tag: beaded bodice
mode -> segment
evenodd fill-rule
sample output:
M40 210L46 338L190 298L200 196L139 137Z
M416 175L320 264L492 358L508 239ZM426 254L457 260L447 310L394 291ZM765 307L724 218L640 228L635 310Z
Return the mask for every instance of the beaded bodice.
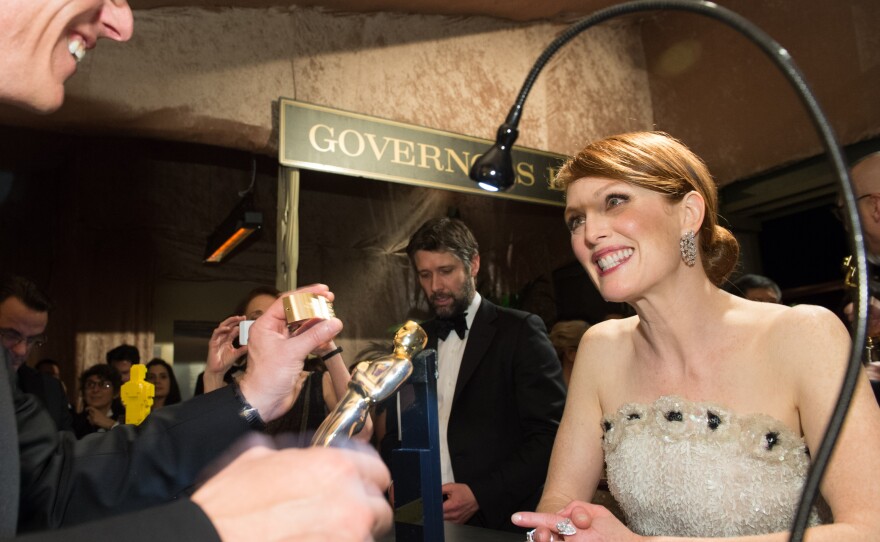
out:
M762 414L738 416L715 404L693 402L674 396L664 396L650 405L628 404L603 420L604 434L603 442L609 488L626 515L629 528L640 535L723 537L749 535L789 530L809 465L809 456L803 440L780 421ZM811 524L819 523L814 511Z

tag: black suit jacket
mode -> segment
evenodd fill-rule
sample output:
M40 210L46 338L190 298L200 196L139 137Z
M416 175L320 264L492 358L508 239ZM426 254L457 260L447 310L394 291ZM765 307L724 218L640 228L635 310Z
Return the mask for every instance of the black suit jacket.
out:
M217 535L204 513L185 496L194 484L200 471L250 429L239 413L240 404L229 387L155 412L140 426L122 425L108 432L90 435L77 442L71 432L58 432L49 416L36 399L12 387L20 461L11 466L5 457L0 457L0 469L20 468L21 478L19 521L19 532L47 529L98 521L72 530L44 531L28 536L26 540L151 540L160 539L217 540ZM9 393L9 389L0 389L0 394Z
M58 379L43 373L23 363L17 371L17 386L24 392L34 395L40 400L59 430L73 430L73 420L67 396L61 383Z
M219 537L209 519L198 505L187 499L179 499L171 503L133 513L115 516L69 528L33 533L9 539L18 542L120 542L124 540L135 542L180 541L221 542Z
M553 444L564 406L565 392L560 363L541 319L535 315L494 305L484 298L471 325L456 385L447 432L447 442L456 482L468 484L477 499L479 510L468 523L486 528L519 531L509 520L515 511L534 510L542 492ZM382 448L386 451L398 445L394 401L389 401L388 428ZM428 348L437 348L435 321L422 324L429 337Z

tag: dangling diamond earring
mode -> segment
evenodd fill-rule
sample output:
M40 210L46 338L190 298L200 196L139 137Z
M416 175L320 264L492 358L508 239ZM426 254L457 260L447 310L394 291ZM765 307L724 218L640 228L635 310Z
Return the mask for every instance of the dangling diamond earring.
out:
M695 233L690 230L683 234L680 240L680 250L682 259L688 267L693 267L696 262L697 249L695 239Z

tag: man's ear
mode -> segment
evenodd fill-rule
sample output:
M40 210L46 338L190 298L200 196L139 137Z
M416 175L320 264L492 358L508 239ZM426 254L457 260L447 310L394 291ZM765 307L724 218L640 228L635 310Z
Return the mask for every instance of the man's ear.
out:
M682 220L682 226L684 230L690 230L695 232L699 232L705 215L705 202L701 194L696 191L690 191L684 197L681 202Z
M880 223L880 197L871 195L867 198L870 203L870 216L872 220L876 223Z
M471 264L471 276L476 278L480 267L480 256L478 252L472 259Z

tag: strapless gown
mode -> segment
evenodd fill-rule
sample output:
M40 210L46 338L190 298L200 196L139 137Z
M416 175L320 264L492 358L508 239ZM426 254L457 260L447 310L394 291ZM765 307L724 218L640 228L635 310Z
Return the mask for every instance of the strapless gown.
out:
M603 420L603 441L609 489L625 514L628 527L636 533L648 536L730 537L790 530L810 462L809 455L803 439L778 420L761 414L739 416L718 405L693 402L674 396L664 396L650 405L628 404ZM810 525L819 524L819 515L813 510Z

